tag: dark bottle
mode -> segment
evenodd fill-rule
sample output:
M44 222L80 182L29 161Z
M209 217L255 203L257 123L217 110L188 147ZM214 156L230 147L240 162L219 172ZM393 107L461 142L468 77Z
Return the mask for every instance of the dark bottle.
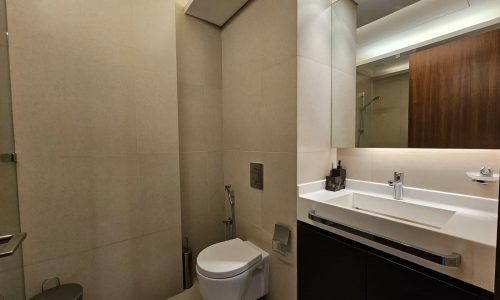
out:
M342 168L341 163L339 160L337 168L333 168L333 165L329 175L330 176L326 176L326 189L332 191L338 191L346 188L346 170Z

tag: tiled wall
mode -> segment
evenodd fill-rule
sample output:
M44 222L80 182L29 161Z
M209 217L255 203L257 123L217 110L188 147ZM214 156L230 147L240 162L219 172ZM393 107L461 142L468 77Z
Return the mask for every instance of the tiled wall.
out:
M297 148L298 162L297 179L299 184L322 179L328 173L329 167L334 159L331 154L331 97L332 93L331 84L332 69L331 65L332 43L332 13L330 0L298 0L298 7L298 86L297 105L298 109L297 122Z
M164 299L182 290L179 152L178 136L175 21L175 0L8 0L15 138L19 159L18 168L21 229L29 234L23 246L27 298L39 292L43 279L58 276L64 282L79 282L85 287L85 299Z
M408 73L394 75L387 77L376 79L358 73L356 77L357 78L356 105L356 138L360 140L356 145L373 148L381 147L398 148L404 148L408 147L408 115L409 93L409 77ZM365 93L364 104L368 104L375 96L380 96L382 100L374 102L362 113L364 118L364 132L359 138L359 126L361 114L360 109L363 105L363 99L359 93Z
M183 236L189 237L190 244L193 250L195 262L198 253L208 246L224 239L224 228L222 222L224 218L225 206L222 159L222 49L220 28L183 13L186 0L177 0L176 7L179 112L180 165L181 183L182 229Z
M7 25L5 0L0 0L0 153L7 153L14 152L11 98L8 49L7 36L3 33L7 31L6 25ZM17 195L16 168L15 164L1 162L0 167L0 212L1 217L0 222L0 235L5 235L19 232L20 228ZM13 256L0 258L0 298L16 300L24 300L22 257L21 251L18 250Z
M267 299L296 299L296 279L295 250L297 142L297 2L286 0L255 0L250 2L222 30L223 107L224 173L224 183L233 185L236 197L236 212L237 236L249 240L271 253L270 280L270 293ZM292 251L288 257L282 257L271 249L271 241L275 223L281 223L292 229ZM249 162L260 162L264 164L264 191L250 188L249 171Z
M356 35L357 5L355 1L351 0L338 0L332 4L332 78L332 147L355 147L356 109Z
M498 199L499 189L498 183L483 185L473 182L466 176L465 171L478 170L483 166L493 168L497 173L500 169L500 150L430 149L338 149L338 155L347 170L347 178L385 183L392 178L393 171L400 171L405 173L405 185L409 186L485 197Z

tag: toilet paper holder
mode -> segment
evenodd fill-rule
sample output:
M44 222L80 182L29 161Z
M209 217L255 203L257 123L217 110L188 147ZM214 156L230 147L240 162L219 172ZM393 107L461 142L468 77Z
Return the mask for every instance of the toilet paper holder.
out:
M275 224L274 232L272 242L272 249L277 252L283 255L287 255L289 251L289 245L290 241L291 233L290 229L283 225L277 224Z

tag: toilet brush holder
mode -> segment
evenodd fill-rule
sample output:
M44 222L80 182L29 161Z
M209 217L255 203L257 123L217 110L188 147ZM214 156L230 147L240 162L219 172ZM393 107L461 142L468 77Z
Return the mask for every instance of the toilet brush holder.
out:
M192 287L193 285L193 277L192 256L192 251L189 246L188 242L188 238L186 237L183 244L183 258L182 256L183 262L183 287L184 289L188 289Z

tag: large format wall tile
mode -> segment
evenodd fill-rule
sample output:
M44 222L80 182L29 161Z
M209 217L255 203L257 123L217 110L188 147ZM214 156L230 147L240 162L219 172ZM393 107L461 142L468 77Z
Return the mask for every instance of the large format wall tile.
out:
M47 1L8 0L11 63L12 95L16 150L19 154L18 171L19 204L22 230L29 232L23 248L28 299L34 294L44 279L59 275L64 282L72 281L83 283L88 299L164 299L182 290L180 265L181 237L180 193L175 13L174 0ZM167 240L159 237L158 232L166 234ZM157 242L148 238L156 235Z
M175 294L178 290L178 286L182 284L182 277L177 275L182 273L180 255L170 256L165 254L171 252L178 252L181 246L180 232L174 229L160 232L94 249L26 266L25 271L27 296L31 297L36 293L40 292L40 283L43 279L59 276L64 283L71 282L80 282L84 287L85 298L90 300L107 299L165 299Z
M269 152L295 152L297 148L297 65L297 61L295 57L286 61L263 70L262 77L262 99L260 115L256 118L261 122L261 134L263 139L262 150Z
M297 125L298 129L297 136L297 152L329 151L331 147L331 105L332 101L331 94L331 67L306 58L298 57L298 100Z
M269 299L296 299L296 282L295 247L291 245L291 252L287 257L272 251L271 243L274 224L279 223L292 229L292 243L295 239L297 163L297 2L282 0L277 1L257 0L248 3L222 30L223 131L224 151L224 183L233 185L236 197L236 232L238 237L249 240L271 254L271 271ZM264 163L264 190L250 188L250 162ZM286 274L279 275L283 270Z
M331 165L331 158L332 106L332 20L331 0L298 0L298 28L297 33L298 37L298 61L297 120L297 177L298 183L314 181L323 179Z
M224 151L224 183L232 186L235 193L236 211L236 220L244 220L253 225L261 227L261 208L263 191L256 189L250 187L250 176L249 167L251 162L262 163L263 161L263 152L237 151ZM264 178L264 185L266 185L266 181ZM266 166L264 171L266 175Z
M482 185L471 181L466 175L465 171L477 170L484 165L498 171L500 167L500 150L430 149L338 149L338 155L347 170L348 178L385 183L392 178L393 171L400 171L405 173L405 185L413 187L437 190L455 193L460 193L498 199L498 184Z
M328 175L332 167L332 163L336 163L336 149L326 151L308 152L299 152L297 155L297 180L298 184L300 184L321 180L323 180L327 174Z
M2 16L2 22L0 22L0 32L7 32L7 28L6 15L6 0L0 0L0 16ZM3 34L0 37L0 45L2 46L6 46L7 44L7 36Z
M317 0L313 1L309 0L298 0L298 24L297 28L298 42L298 56L304 58L311 59L318 63L322 64L331 68L331 60L332 54L331 50L332 46L331 39L332 32L331 27L332 21L331 0Z
M193 254L194 263L199 252L205 248L224 239L224 227L222 221L225 217L225 201L223 174L222 141L222 55L221 32L220 28L188 15L184 14L185 0L176 0L178 98L179 108L179 131L181 158L180 162L181 184L182 236L188 238Z

